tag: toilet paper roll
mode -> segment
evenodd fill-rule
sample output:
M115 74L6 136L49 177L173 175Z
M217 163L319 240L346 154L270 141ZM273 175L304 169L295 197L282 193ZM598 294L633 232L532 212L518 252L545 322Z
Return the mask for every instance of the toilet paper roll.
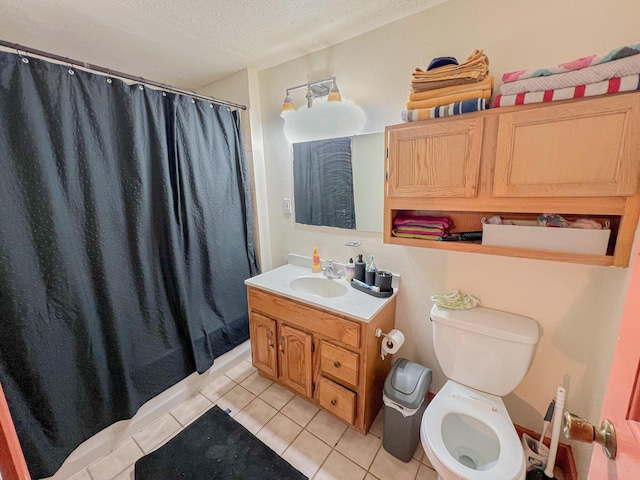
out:
M404 335L400 330L392 329L385 337L382 341L382 351L383 357L387 354L393 354L397 353L400 348L404 343L405 339Z

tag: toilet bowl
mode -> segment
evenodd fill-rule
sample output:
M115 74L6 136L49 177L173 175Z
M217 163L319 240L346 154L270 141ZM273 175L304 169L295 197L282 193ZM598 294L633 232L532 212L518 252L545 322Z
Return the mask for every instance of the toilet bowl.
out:
M448 380L426 408L421 422L420 435L424 450L441 480L524 480L526 473L525 457L519 438L501 397L511 392L523 379L531 365L540 333L537 322L530 318L481 307L465 310L447 310L434 305L431 311L434 353Z
M421 441L424 451L441 480L457 480L461 478L472 480L520 480L525 478L526 470L524 454L517 434L501 398L472 389L449 380L428 406L421 423Z

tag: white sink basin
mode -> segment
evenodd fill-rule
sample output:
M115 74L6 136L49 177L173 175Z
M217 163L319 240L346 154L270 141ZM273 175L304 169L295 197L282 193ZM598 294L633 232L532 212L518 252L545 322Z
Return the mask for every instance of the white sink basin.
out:
M331 297L339 297L347 294L348 288L338 280L314 276L304 276L293 279L290 283L292 289L297 292L326 298Z

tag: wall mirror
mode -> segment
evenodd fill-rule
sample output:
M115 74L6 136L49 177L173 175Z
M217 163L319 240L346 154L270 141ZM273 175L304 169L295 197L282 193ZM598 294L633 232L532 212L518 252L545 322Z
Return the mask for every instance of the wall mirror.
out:
M384 132L349 137L294 144L294 206L296 223L338 227L367 232L382 232L383 222L384 154Z

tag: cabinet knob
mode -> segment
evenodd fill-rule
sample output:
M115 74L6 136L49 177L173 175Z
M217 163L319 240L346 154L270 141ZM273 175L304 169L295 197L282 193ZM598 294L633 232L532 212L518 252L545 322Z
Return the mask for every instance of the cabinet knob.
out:
M342 365L341 364L339 361L335 361L334 363L334 367L337 368L338 368Z
M280 346L280 350L283 355L285 352L284 347L285 337L283 336L281 337Z
M337 405L337 401L336 399L332 399L331 401L331 405L335 406Z

